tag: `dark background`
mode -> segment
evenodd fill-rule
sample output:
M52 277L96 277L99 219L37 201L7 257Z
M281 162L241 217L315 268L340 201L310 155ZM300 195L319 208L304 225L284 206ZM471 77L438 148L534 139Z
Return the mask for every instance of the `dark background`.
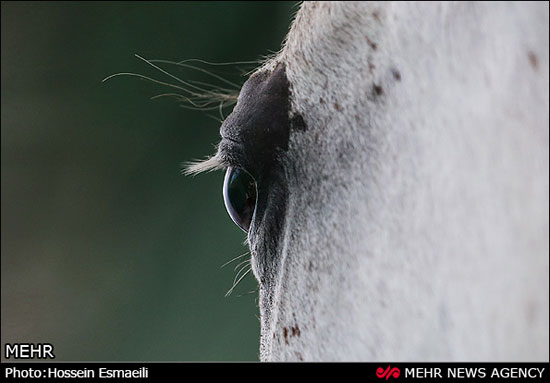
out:
M175 84L177 82L134 56L175 61L194 58L217 62L257 60L280 49L296 7L294 2L1 2L1 312L2 350L5 342L52 342L58 360L148 360L155 361L190 360L258 360L259 322L256 281L250 272L228 297L223 296L232 285L240 259L221 269L221 265L248 250L243 244L246 235L226 215L221 192L223 173L217 172L190 178L180 174L182 162L211 155L219 136L219 112L185 110L175 98L149 98L176 90L133 77L119 76L102 83L103 78L118 72L132 72ZM193 63L240 84L247 78L241 74L257 65L215 66ZM201 72L166 64L162 67L184 80L220 82Z

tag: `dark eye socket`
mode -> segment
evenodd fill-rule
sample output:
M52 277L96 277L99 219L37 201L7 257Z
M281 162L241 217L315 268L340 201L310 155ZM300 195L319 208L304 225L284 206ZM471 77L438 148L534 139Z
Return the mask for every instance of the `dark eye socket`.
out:
M242 169L229 167L226 172L224 181L223 192L224 201L227 211L234 222L244 231L248 232L256 205L257 193L256 183L254 179L249 173Z

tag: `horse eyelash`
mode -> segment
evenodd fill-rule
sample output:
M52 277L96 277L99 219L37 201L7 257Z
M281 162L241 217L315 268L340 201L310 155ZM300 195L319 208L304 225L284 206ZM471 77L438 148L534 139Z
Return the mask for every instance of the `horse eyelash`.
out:
M214 155L204 160L200 160L188 162L183 164L182 173L186 175L196 175L200 173L208 172L225 169L229 166L224 160L220 158L216 155Z

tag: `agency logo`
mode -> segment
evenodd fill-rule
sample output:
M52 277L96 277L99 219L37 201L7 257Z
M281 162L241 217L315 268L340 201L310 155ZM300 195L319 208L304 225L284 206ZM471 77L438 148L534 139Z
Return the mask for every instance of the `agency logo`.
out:
M376 371L376 376L379 378L385 378L387 381L390 377L394 378L398 378L400 376L400 372L399 368L395 367L392 368L389 364L385 370L381 367L378 367Z

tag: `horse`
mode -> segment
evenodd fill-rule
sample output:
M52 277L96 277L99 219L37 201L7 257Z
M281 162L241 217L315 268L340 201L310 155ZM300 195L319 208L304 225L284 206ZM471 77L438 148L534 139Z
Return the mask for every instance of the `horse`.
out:
M232 113L222 122L216 154L205 161L190 165L189 173L225 168L224 200L231 217L247 234L254 276L258 279L261 320L260 360L265 361L460 361L548 361L549 355L549 8L548 3L478 3L304 2L297 11L281 50L257 68L243 85Z

